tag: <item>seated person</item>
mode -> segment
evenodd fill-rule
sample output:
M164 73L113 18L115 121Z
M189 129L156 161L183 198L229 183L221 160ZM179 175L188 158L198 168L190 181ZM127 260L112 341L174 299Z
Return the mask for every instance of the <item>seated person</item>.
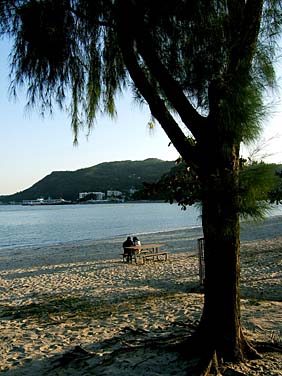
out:
M133 242L134 246L141 246L141 242L135 235L133 238ZM140 251L140 250L138 250L137 252L139 255Z
M132 263L132 258L133 250L131 249L126 248L134 245L132 240L130 236L128 236L126 241L124 242L123 243L124 254L127 255L127 262L131 261Z

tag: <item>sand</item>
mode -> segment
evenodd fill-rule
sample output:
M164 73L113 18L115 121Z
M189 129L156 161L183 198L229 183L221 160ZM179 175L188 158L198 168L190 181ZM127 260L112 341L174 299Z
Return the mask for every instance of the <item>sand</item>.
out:
M151 262L141 265L123 263L120 255L123 238L110 239L106 241L84 242L33 248L19 248L0 252L0 375L18 376L57 375L121 375L125 376L186 375L187 363L175 353L167 351L159 345L152 348L151 344L157 344L159 339L188 336L200 317L203 304L203 295L199 286L197 239L202 236L200 227L193 229L139 235L143 243L159 242L165 244L165 249L170 252L168 261ZM242 224L242 257L241 289L242 305L242 324L247 337L253 340L282 345L282 255L282 217L274 217L258 224L246 223ZM229 365L241 375L282 376L282 358L279 352L264 353L263 359L249 362L241 366Z

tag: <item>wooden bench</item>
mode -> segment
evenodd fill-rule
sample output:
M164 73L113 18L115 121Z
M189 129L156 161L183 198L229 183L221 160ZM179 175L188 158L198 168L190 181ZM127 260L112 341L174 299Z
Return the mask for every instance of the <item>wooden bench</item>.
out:
M167 261L169 252L165 251L160 251L162 252L143 253L137 254L137 258L141 258L143 265L147 260L160 261L162 259L165 261ZM136 262L137 264L137 260L136 258Z
M161 261L162 258L165 261L167 261L169 252L165 251L161 251L163 252L144 252L137 254L133 254L132 257L132 261L134 260L137 265L139 259L143 260L142 261L142 264L145 264L146 261L150 259L154 261ZM127 261L128 254L124 253L121 254L121 255L123 259L123 262Z
M123 262L127 261L128 254L126 253L121 253L123 254L119 254L122 256Z
M140 254L132 254L132 262L134 259L135 263L137 263L137 258L140 256L145 256L146 254L147 253L144 253ZM127 262L128 255L127 253L123 253L119 255L123 256L122 257L123 262Z
M122 257L123 262L127 262L128 255L127 253L123 253L119 255L123 256ZM137 264L137 256L140 256L137 254L132 254L132 261L134 260Z

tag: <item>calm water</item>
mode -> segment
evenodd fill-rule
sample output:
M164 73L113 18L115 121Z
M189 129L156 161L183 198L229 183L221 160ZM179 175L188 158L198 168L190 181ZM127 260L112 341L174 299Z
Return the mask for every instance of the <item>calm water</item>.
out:
M179 206L162 203L145 203L129 204L124 204L77 205L55 206L26 206L0 205L0 249L16 247L39 246L50 244L57 244L76 241L89 240L107 239L122 235L124 236L129 235L171 230L195 227L200 225L199 211L193 207L189 208L185 211L181 210Z
M134 235L197 227L201 225L199 211L194 207L190 207L185 211L181 210L179 206L162 203L142 203L130 204L119 204L76 205L35 207L27 206L0 205L0 250L15 247L39 246L88 240L109 239L120 236ZM270 212L269 216L282 215L282 206L280 205Z

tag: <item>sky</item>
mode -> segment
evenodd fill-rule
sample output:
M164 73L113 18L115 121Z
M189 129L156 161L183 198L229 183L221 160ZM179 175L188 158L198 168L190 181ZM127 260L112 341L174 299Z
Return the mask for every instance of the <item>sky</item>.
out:
M9 195L28 188L54 171L71 171L96 165L103 162L130 160L143 160L149 158L158 158L164 160L176 160L179 155L164 132L158 123L152 132L147 125L151 118L147 106L139 107L128 94L118 99L117 104L117 117L114 121L107 117L99 117L93 130L89 136L86 129L80 131L78 147L73 145L73 136L68 115L56 109L52 117L47 115L43 119L35 109L27 111L25 107L26 99L24 91L19 92L17 100L9 98L9 64L8 60L9 46L6 42L0 41L0 111L1 115L0 132L0 195ZM276 94L273 115L266 121L260 143L263 148L261 153L268 156L266 162L282 163L281 141L282 137L282 103L281 90ZM255 146L248 149L242 149L246 157ZM278 67L278 77L282 76L282 70Z

